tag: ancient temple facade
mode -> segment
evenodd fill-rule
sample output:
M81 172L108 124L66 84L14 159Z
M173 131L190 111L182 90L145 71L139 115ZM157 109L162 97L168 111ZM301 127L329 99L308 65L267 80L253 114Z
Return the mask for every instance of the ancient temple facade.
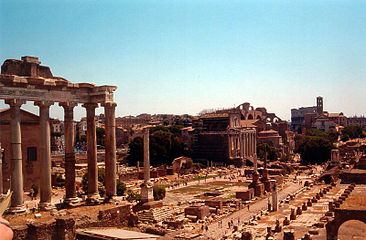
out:
M240 123L241 116L238 111L206 114L194 121L193 148L193 159L204 162L206 161L221 164L229 164L240 165L245 164L248 159L254 159L256 156L256 132L255 128L242 127Z
M105 121L105 146L106 194L108 198L112 198L116 193L116 148L115 125L115 112L116 104L112 96L117 86L99 86L89 83L73 83L61 77L55 77L48 66L43 66L37 57L24 56L21 60L11 59L6 60L1 67L0 82L0 97L10 108L10 132L8 136L11 140L10 149L3 149L10 154L10 188L13 193L9 212L21 212L25 211L23 196L24 188L22 150L23 152L21 124L21 109L24 104L31 102L39 108L39 130L35 129L33 133L39 135L40 146L38 151L40 170L40 201L39 206L44 209L52 209L51 198L51 159L50 136L50 106L57 104L64 109L65 157L65 171L66 181L65 186L66 192L65 203L76 202L75 177L74 128L74 109L79 103L85 108L87 121L87 143L88 165L88 200L91 202L99 200L98 190L97 167L97 153L95 111L100 106L104 107Z

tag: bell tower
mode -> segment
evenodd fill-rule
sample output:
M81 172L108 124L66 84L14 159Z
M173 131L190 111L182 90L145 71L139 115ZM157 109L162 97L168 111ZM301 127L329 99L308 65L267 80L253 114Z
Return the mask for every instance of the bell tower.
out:
M316 98L317 104L317 112L319 115L323 113L323 98L320 96Z

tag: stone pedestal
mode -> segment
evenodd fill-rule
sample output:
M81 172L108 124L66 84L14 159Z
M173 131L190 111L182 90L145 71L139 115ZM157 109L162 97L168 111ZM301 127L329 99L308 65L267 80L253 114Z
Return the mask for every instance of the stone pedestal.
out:
M294 208L291 209L290 220L296 220L296 213Z
M284 230L283 240L295 240L295 238L294 231L292 230L286 230L285 232Z
M254 171L253 176L253 180L251 184L250 183L249 188L253 188L254 190L254 195L258 197L261 197L264 193L264 185L258 181L259 179L259 173L256 171Z

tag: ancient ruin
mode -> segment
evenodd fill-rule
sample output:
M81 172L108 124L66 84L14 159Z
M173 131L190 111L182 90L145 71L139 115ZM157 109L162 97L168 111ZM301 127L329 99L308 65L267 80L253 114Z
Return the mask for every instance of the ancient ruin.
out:
M64 200L67 204L77 202L75 187L75 157L73 145L74 134L73 119L73 110L79 103L86 109L87 121L88 169L88 199L91 203L99 201L99 196L97 190L97 169L96 154L97 148L96 143L95 110L100 105L104 107L106 119L106 149L105 153L106 173L106 194L108 199L116 195L116 179L115 126L115 109L116 105L113 101L113 92L117 90L115 86L99 86L89 83L73 83L61 77L54 77L49 67L40 65L40 60L36 57L24 56L21 60L9 59L4 62L1 68L0 83L0 99L10 106L11 116L11 159L10 164L12 168L10 184L13 195L9 211L16 213L25 211L23 196L23 168L20 117L21 106L27 102L32 101L40 109L40 137L41 145L40 152L41 166L40 205L41 209L52 209L51 198L51 171L49 109L51 105L58 103L64 110L65 132L65 161L66 183L66 196Z

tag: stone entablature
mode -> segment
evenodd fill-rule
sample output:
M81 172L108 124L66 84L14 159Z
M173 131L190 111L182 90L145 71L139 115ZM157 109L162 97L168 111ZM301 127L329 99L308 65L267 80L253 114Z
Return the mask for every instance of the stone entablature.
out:
M16 99L32 101L77 102L75 103L92 103L113 102L113 92L118 88L115 86L96 86L95 84L87 83L73 83L61 77L54 77L48 67L41 66L39 61L36 63L27 62L27 57L23 57L22 61L18 60L6 60L1 68L0 81L0 99ZM29 65L34 66L38 69L48 68L49 74L38 74L44 72L39 70L35 71L23 71L21 67L25 68ZM18 67L11 67L14 63L16 61L15 63L22 62Z

